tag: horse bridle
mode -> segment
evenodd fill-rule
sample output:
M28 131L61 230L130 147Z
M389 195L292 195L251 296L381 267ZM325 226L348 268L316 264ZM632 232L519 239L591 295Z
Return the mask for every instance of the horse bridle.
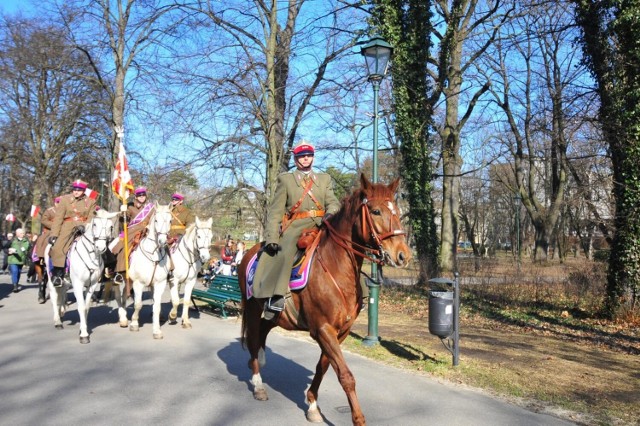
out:
M370 239L374 244L367 244L363 245L341 235L326 221L325 224L333 241L347 250L347 251L381 265L385 263L385 259L389 258L388 254L384 249L381 242L392 237L405 234L405 231L401 229L392 229L391 219L397 215L394 209L390 207L391 217L389 221L389 227L390 231L380 234L376 231L371 214L369 202L379 198L369 198L364 197L361 203L361 217L362 221L361 225L363 237L367 236L367 229L370 229ZM394 204L390 198L381 199L392 205ZM368 256L367 252L372 254Z
M88 265L83 257L79 256L80 259L91 274L98 268L100 267L101 256L105 253L108 247L109 239L111 232L107 232L108 228L113 229L113 225L110 226L100 227L98 236L94 231L99 227L93 221L91 222L92 232L93 239L87 238L86 233L83 232L80 238L75 244L81 243L89 255L94 254L95 259L92 266ZM105 248L98 253L96 242L104 239L105 243ZM109 219L100 219L104 221ZM92 269L94 266L96 269Z
M200 253L201 247L197 246L198 236L198 230L206 230L206 228L199 228L196 223L194 231L195 235L194 238L196 242L195 247L192 252L187 246L186 251L190 256L188 257L183 254L181 250L181 246L179 244L177 250L181 255L188 263L190 268L199 260L201 260Z
M167 220L159 221L158 214L156 213L153 218L154 228L154 239L152 240L155 244L156 248L151 252L145 252L144 247L141 243L138 246L142 254L149 260L153 262L159 263L167 254L165 250L164 256L160 256L156 262L151 256L158 251L166 246L162 245L158 242L158 235L167 235L169 231L170 227L171 219ZM158 223L169 223L166 227L166 232L162 227L158 226L157 227ZM150 240L151 240L148 236L144 238Z

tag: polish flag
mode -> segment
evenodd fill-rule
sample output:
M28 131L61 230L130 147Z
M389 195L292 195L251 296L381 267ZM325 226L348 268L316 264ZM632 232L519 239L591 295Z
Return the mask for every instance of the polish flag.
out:
M85 195L89 198L95 200L96 200L99 194L98 192L89 188L88 188L86 189L85 190Z
M40 210L40 206L32 205L30 214L32 218L37 216Z
M112 181L112 189L116 196L125 204L131 191L133 191L134 187L129 170L124 146L120 138L118 159L114 169Z
M5 220L8 221L13 222L15 221L15 217L12 213L8 213L10 214L7 214Z

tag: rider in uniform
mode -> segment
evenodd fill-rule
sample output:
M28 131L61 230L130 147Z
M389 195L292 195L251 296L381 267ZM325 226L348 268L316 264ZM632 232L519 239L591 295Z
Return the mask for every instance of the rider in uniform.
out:
M287 291L295 254L298 250L296 243L303 230L317 226L339 210L340 204L334 193L331 175L317 172L312 169L315 151L314 147L306 142L302 142L292 150L296 167L295 171L279 174L276 190L268 210L265 234L265 245L264 250L268 256L261 256L253 282L254 297L270 299L265 305L264 318L271 319L284 308L284 296Z
M149 201L147 197L147 188L142 186L134 189L134 200L128 203L126 212L127 226L127 238L129 246L138 238L148 225L150 219L155 211L155 204ZM124 237L123 232L116 245L110 250L116 257L116 261L114 282L121 285L124 281L124 277L126 268L125 262Z
M55 217L56 209L60 201L61 197L56 197L54 200L54 205L43 212L42 219L41 218L42 231L35 244L35 254L38 259L37 261L44 269L45 265L44 254L45 250L53 223Z
M170 208L172 217L170 231L168 235L169 245L177 242L180 237L184 235L188 226L195 221L194 216L190 209L183 204L185 196L177 192L172 195L172 199Z
M74 239L75 233L79 230L83 230L85 224L95 216L96 212L96 200L90 198L85 195L85 191L87 188L87 183L81 180L75 180L72 185L72 193L62 196L56 210L50 233L49 242L52 246L50 253L53 262L52 283L54 287L58 287L62 286L65 273L66 261L66 256Z

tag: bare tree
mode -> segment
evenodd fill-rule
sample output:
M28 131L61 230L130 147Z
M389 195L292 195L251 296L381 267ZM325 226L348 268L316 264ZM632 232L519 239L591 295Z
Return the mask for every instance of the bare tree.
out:
M88 63L71 45L61 29L34 19L8 18L3 20L0 33L0 107L6 119L2 124L2 131L6 145L4 160L14 168L9 175L13 181L11 195L19 205L13 207L23 215L20 219L26 222L31 205L51 204L54 197L73 175L87 179L93 175L91 163L103 155L103 146L94 136L103 104L96 89L87 78L90 73ZM39 223L35 219L32 224L32 232L39 232Z
M579 85L575 84L585 77L585 69L579 66L581 57L571 47L571 42L576 34L571 30L570 17L563 3L547 3L538 9L501 28L501 41L487 58L487 71L496 74L490 90L496 103L503 112L504 128L497 129L504 134L495 138L507 146L514 161L514 168L510 174L502 175L502 182L509 191L520 196L535 230L535 260L547 260L547 251L563 207L569 173L567 156L572 142L582 130L584 123L581 119L583 94Z

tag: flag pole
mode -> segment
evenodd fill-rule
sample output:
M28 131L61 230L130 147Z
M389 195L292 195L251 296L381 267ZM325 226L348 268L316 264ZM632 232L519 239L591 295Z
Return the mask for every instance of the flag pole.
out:
M125 272L125 297L128 298L131 292L129 277L129 252L128 233L127 210L127 199L125 198L126 190L126 183L121 181L120 184L120 198L122 203L121 208L121 212L123 213L124 235ZM120 176L121 180L124 175L125 160L123 154L122 156L123 150L124 126L116 126L115 130L116 130L119 141L119 156Z

